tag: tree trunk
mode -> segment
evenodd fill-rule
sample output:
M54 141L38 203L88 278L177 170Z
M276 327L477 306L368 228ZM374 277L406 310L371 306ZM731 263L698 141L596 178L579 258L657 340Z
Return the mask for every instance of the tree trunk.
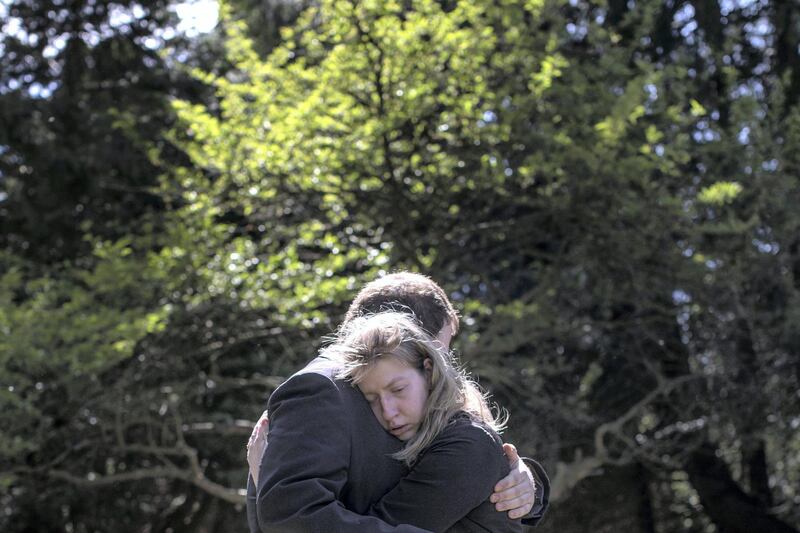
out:
M655 533L651 499L645 470L638 464L619 467L607 467L597 476L585 478L573 488L564 499L552 505L541 525L536 528L536 533L578 532L595 533L616 533L620 531L627 533Z
M782 533L798 533L797 529L770 514L769 509L759 500L745 493L733 479L726 463L716 455L716 445L706 442L692 453L686 465L686 470L693 486L698 494L707 514L716 525L720 533L746 533L759 532Z

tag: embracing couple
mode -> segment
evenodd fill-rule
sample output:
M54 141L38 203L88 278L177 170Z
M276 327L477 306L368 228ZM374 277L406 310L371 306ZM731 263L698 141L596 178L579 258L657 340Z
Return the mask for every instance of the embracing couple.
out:
M543 469L534 460L520 460L512 445L503 445L498 433L503 424L490 411L485 395L453 359L448 346L459 325L456 312L442 288L424 275L402 272L385 276L365 285L353 302L334 340L315 359L276 389L268 401L268 444L266 412L254 429L247 449L251 475L248 481L247 513L250 532L395 532L399 533L450 532L519 532L540 520L548 504L549 483Z

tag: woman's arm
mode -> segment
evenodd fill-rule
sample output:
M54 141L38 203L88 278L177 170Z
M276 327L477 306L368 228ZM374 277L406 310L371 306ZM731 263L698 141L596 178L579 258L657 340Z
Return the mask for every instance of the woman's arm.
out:
M507 474L509 468L498 437L478 425L466 420L459 420L444 429L434 442L420 457L413 469L390 491L371 507L370 514L380 518L391 524L410 524L436 532L444 531L466 516L471 511L488 500L497 481ZM502 513L497 513L497 519L512 521Z

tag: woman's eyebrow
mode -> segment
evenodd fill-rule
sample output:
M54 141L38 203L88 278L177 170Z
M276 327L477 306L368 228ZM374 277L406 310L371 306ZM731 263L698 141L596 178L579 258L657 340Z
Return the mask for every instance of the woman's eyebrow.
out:
M398 376L390 381L386 386L388 388L389 388L395 385L397 382L406 380L404 376Z
M382 389L386 389L391 388L401 382L404 384L406 379L405 376L397 376L384 385L379 388ZM374 395L377 393L370 391L372 390L364 391L362 388L362 393L365 397L368 395Z

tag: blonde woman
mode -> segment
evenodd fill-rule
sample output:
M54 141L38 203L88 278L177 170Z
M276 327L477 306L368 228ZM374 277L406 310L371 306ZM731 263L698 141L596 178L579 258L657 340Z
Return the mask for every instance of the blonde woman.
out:
M497 533L522 531L521 523L496 510L488 500L497 481L508 474L509 468L498 433L503 424L491 414L484 397L464 372L455 367L449 353L419 327L414 319L402 313L388 312L356 319L348 323L325 353L343 363L342 377L350 380L363 394L383 428L405 444L393 457L407 465L409 471L401 481L370 508L369 513L393 525L407 523L432 531L464 532L489 531Z

